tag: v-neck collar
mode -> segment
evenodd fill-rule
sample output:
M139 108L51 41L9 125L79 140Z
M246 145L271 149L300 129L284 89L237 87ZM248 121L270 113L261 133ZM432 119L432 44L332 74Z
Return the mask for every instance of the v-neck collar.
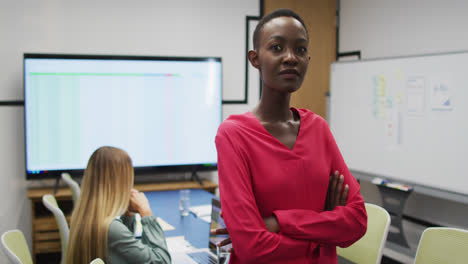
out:
M297 133L296 139L292 148L290 148L287 146L282 142L271 134L262 124L260 120L251 112L250 111L248 112L255 121L255 123L259 125L264 133L266 134L285 149L294 153L297 148L298 144L298 140L300 139L302 129L303 118L301 115L300 111L293 107L290 107L290 111L291 110L296 113L299 117L299 122L300 120L298 135Z

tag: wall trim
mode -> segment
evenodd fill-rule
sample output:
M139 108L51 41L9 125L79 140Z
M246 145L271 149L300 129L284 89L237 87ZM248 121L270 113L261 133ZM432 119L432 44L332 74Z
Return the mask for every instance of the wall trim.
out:
M18 101L13 100L11 101L0 101L0 106L24 106L24 101L16 100Z

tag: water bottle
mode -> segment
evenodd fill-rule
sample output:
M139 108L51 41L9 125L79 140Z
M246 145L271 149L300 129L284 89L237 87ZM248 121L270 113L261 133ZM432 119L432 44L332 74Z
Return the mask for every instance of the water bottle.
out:
M190 202L190 190L188 189L183 189L185 190L180 190L179 195L180 195L179 206L181 216L188 216L189 212Z

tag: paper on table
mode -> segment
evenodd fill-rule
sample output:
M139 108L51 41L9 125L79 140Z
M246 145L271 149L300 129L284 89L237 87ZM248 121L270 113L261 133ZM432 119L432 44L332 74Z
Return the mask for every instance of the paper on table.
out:
M199 217L200 219L208 223L211 223L211 215L207 215L209 216L205 216Z
M159 224L163 230L163 231L167 231L174 230L175 228L164 220L162 218L158 217L157 216L157 220Z
M211 204L207 205L196 206L190 207L190 211L196 215L196 216L201 218L205 216L211 216Z
M141 218L142 217L138 214L135 215L136 220L135 231L135 236L137 237L141 237L142 231ZM157 217L157 221L161 227L163 231L167 231L174 230L175 228L160 217Z
M168 249L170 252L171 253L176 253L187 252L193 250L194 248L188 241L184 239L184 236L177 236L173 237L168 237L166 238L166 242Z

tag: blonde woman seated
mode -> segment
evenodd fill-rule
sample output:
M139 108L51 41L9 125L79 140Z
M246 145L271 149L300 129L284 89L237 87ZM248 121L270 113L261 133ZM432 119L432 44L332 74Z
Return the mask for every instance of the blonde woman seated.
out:
M69 242L67 252L67 264L81 263L89 263L94 259L99 257L107 263L170 263L171 259L167 247L164 234L162 229L153 215L147 199L144 194L133 189L134 174L131 159L125 151L112 147L101 147L94 152L90 158L82 180L81 197L72 214ZM141 240L135 238L133 233L135 222L134 213L140 213L143 231Z

